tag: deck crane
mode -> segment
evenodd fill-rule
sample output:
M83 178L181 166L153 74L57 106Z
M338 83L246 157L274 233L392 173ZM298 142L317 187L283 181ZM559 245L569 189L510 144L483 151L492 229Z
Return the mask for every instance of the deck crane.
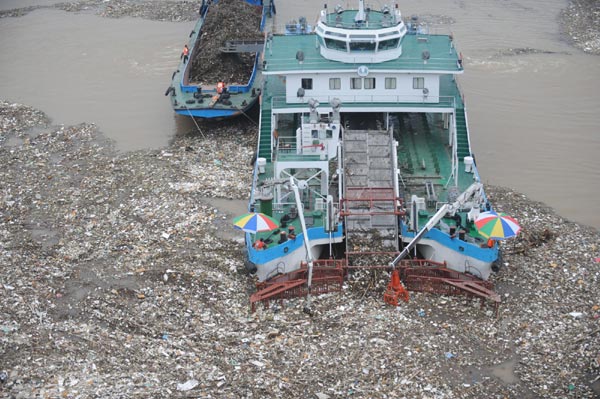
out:
M453 217L459 209L463 208L470 203L481 203L483 183L476 182L467 188L463 193L459 195L455 202L451 204L444 204L428 221L425 225L405 247L401 252L390 264L390 268L394 269L401 260L405 258L427 232L428 232L449 213Z
M399 299L408 302L409 297L408 292L401 282L399 273L396 267L401 260L405 258L427 232L428 232L440 221L447 215L454 216L458 210L470 205L473 210L473 203L480 204L482 199L482 184L477 182L468 187L452 204L444 204L428 221L425 225L405 247L401 252L389 265L392 270L391 280L384 294L384 301L389 304L397 306ZM416 220L416 215L412 215L414 220Z

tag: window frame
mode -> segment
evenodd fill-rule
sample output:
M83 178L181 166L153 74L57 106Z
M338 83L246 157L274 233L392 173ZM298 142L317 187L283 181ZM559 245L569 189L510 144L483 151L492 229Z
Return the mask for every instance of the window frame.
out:
M337 77L331 77L333 78L329 78L329 89L332 90L341 90L341 78ZM334 83L333 85L331 84Z
M425 88L424 81L424 77L413 77L413 89L423 89Z
M301 87L305 90L313 90L313 78L301 78Z
M385 77L385 89L388 90L395 90L397 87L397 78L395 77ZM393 83L394 84L389 84L389 83Z
M350 89L353 90L362 90L362 78L358 77L351 77L350 80ZM358 85L355 84L358 83Z
M365 90L372 90L376 89L376 78L374 77L367 77L363 78L363 86ZM372 87L367 87L370 86L372 82ZM369 82L369 84L366 83Z

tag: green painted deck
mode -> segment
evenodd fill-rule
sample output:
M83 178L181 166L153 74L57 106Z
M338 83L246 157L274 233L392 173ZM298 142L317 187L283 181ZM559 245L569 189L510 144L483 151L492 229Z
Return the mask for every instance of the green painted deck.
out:
M334 71L341 71L354 70L361 65L367 65L372 72L380 70L387 71L393 70L402 71L416 71L427 72L442 71L446 73L462 73L462 68L458 63L458 55L448 35L406 35L402 41L402 55L397 59L380 63L367 63L363 62L351 63L345 63L329 60L321 56L319 50L315 44L317 40L317 34L296 36L274 36L271 45L271 50L265 51L265 60L268 64L264 74L275 74L285 71L315 71L319 70ZM300 50L304 52L304 61L300 64L296 59L296 53ZM425 49L430 52L430 59L425 63L422 58L422 53Z
M404 193L405 202L410 201L410 196L414 194L420 197L427 197L426 182L430 181L433 185L439 202L448 202L449 191L454 185L451 169L452 163L450 149L448 145L448 132L442 128L442 117L438 114L414 113L401 113L396 115L399 127L395 133L395 139L399 142L398 151L398 160L404 188L401 183L401 189ZM459 142L458 190L454 194L461 193L474 183L473 174L465 172L461 151L465 151ZM467 222L465 214L457 213L461 218L461 224L468 234L484 243L486 239L479 234L473 223ZM419 225L423 226L437 210L434 206L428 206L426 211L419 211ZM457 226L456 220L450 218L444 218L444 222L449 226ZM456 132L460 138L460 132ZM464 134L466 138L466 128ZM467 151L466 155L470 155Z

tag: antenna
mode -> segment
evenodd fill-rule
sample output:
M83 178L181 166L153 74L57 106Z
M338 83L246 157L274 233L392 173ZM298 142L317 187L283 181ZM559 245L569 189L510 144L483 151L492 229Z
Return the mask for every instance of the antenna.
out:
M427 50L423 50L422 54L422 58L424 62L425 65L430 58L430 52Z
M319 103L316 99L312 98L308 100L309 109L310 111L309 122L312 123L317 123L319 119L317 109L318 105L319 107Z
M366 20L364 4L364 0L359 0L359 7L356 15L354 19L356 23L364 22Z

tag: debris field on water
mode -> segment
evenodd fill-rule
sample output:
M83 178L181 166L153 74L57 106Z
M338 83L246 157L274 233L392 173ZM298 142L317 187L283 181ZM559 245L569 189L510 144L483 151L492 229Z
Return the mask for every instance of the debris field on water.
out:
M93 125L49 125L47 116L26 106L4 102L0 104L0 178L3 183L0 195L0 291L3 297L0 312L0 370L8 374L0 392L8 397L82 397L173 396L177 392L191 392L197 397L430 397L434 398L523 397L561 397L573 391L580 397L594 397L600 368L599 318L600 240L598 231L566 221L545 207L511 190L488 187L488 193L498 210L514 215L524 228L517 240L502 242L505 268L493 278L502 301L497 319L491 309L461 298L412 293L410 302L395 308L383 304L381 290L357 282L356 274L341 292L314 297L312 318L302 312L304 299L289 300L250 312L248 297L254 290L254 279L245 273L243 236L225 237L234 216L211 204L211 198L244 200L248 197L256 126L241 120L202 125L203 135L179 136L169 148L118 154Z
M461 298L411 293L410 303L394 308L383 304L381 286L388 282L386 273L355 273L340 292L314 297L312 318L302 312L304 299L294 299L251 313L248 298L254 290L254 278L245 274L243 236L231 234L231 214L223 203L248 200L257 127L244 120L202 125L203 134L177 137L168 148L119 154L93 124L53 125L44 113L24 105L0 101L0 341L0 398L104 398L155 397L237 398L592 398L600 396L600 237L597 230L567 221L549 208L507 188L485 187L495 208L516 217L524 229L516 239L502 242L504 268L491 278L503 300L497 317L491 309ZM132 16L169 21L195 21L200 2L107 1L91 0L50 5L71 12L92 12L108 17ZM594 53L599 31L574 24L568 32L576 44ZM562 17L590 21L579 7L592 2L578 1ZM0 11L0 17L18 17L45 5Z

